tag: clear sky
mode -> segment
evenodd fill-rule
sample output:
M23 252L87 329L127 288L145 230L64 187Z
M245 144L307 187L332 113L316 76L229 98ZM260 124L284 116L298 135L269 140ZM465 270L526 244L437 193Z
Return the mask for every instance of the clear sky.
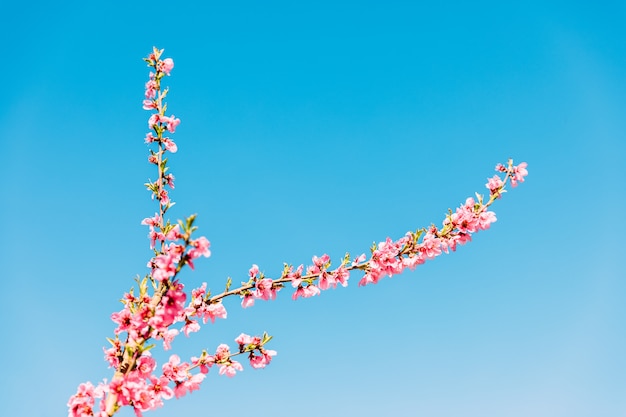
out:
M101 351L115 326L108 318L151 256L142 220L156 210L142 184L156 175L147 162L147 112L140 108L148 70L142 59L155 44L176 61L169 84L169 110L183 121L174 136L180 150L169 159L175 179L173 219L197 212L199 232L212 242L212 258L199 260L196 271L182 276L190 288L206 281L217 291L229 275L238 283L254 262L270 277L280 273L283 262L308 264L313 255L366 252L371 244L442 220L446 211L483 188L495 165L510 158L530 164L527 181L493 205L499 221L457 252L365 289L353 285L294 303L286 290L273 302L242 310L237 299L226 301L229 319L175 342L174 349L185 359L246 333L270 332L278 356L266 370L247 369L233 380L210 373L201 390L146 416L209 415L306 416L549 417L626 416L626 275L623 263L626 193L623 179L626 151L626 7L623 2L473 2L323 1L311 2L116 2L6 2L0 20L3 67L0 125L3 237L0 242L2 338L2 415L39 417L66 415L66 401L80 382L111 378Z

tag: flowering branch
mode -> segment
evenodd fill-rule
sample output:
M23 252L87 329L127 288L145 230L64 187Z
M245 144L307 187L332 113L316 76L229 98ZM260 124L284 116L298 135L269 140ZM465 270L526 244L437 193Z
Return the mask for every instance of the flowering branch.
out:
M137 279L138 295L132 289L124 295L122 310L111 315L111 320L117 324L113 338L107 338L112 347L104 350L106 362L115 370L111 382L104 381L95 386L89 382L80 384L77 391L68 401L69 417L99 416L111 417L123 406L132 406L138 417L145 411L160 408L165 400L179 397L198 389L212 365L218 366L219 374L231 377L244 368L234 357L247 354L252 368L264 368L277 353L265 346L273 338L265 333L261 336L250 336L243 333L235 339L239 349L232 354L228 345L220 344L213 355L204 349L199 357L192 357L190 363L181 361L178 355L171 355L159 374L155 373L157 364L149 352L155 345L148 342L162 340L164 350L170 350L173 339L181 332L187 336L200 330L200 318L204 323L228 316L222 300L231 296L239 296L243 308L253 306L255 300L274 300L279 291L289 284L294 288L293 299L311 297L338 285L347 286L351 272L357 270L363 273L358 284L362 286L376 283L385 276L393 276L451 251L471 240L472 234L489 228L496 219L495 213L487 210L502 195L508 182L515 188L528 175L526 162L515 166L510 159L506 166L498 163L496 170L505 176L496 175L488 179L489 198L486 202L481 194L469 198L453 212L449 210L440 229L433 225L406 234L397 240L388 239L372 246L369 257L363 253L352 260L348 253L341 259L338 267L331 269L331 259L327 254L312 257L312 265L307 267L284 264L281 274L276 278L267 278L255 264L250 268L247 281L231 290L232 280L228 278L224 291L212 296L205 283L190 292L191 300L187 305L187 293L177 276L186 265L193 269L196 258L210 256L210 242L205 237L193 238L195 214L173 225L164 217L173 204L168 191L174 189L174 176L169 171L166 152L175 153L178 147L167 134L173 134L181 121L173 115L166 115L168 89L161 89L161 80L171 73L175 63L170 58L160 59L163 51L155 48L145 60L152 69L145 87L144 109L155 112L148 119L149 132L144 139L156 148L149 151L148 161L157 166L158 178L145 184L158 204L158 212L141 222L149 227L150 248L155 252L147 265L151 271L142 279ZM173 327L177 323L184 323L180 329Z
M280 278L276 279L267 278L259 270L257 265L253 265L249 272L250 279L239 287L234 289L229 289L204 301L209 306L230 295L241 295L243 308L253 305L255 299L274 299L278 290L282 288L284 283L290 282L296 291L291 298L314 296L331 287L336 288L337 284L347 286L350 271L357 269L366 272L359 282L359 286L378 282L381 277L399 274L406 268L414 269L418 265L443 253L456 250L457 244L463 244L471 240L471 235L480 230L488 229L491 223L496 221L495 213L486 210L504 193L506 184L510 178L513 188L527 176L526 162L515 167L510 159L507 166L498 163L495 170L505 173L504 181L497 175L489 179L486 186L490 191L489 201L483 202L483 196L477 194L477 201L470 197L454 213L450 210L443 223L441 231L433 225L429 229L423 228L415 232L410 231L402 238L394 242L389 238L384 242L372 246L370 259L362 254L350 262L350 255L346 254L338 268L329 271L331 263L329 255L313 256L313 265L306 268L306 274L302 276L303 264L294 271L292 265L285 264Z

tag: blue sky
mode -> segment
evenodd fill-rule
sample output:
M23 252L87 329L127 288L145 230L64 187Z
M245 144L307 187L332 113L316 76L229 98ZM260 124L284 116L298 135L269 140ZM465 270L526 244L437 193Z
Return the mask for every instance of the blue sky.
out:
M270 277L279 273L283 262L307 265L313 255L366 252L371 244L434 223L476 191L481 192L496 163L510 158L530 164L527 181L493 206L499 221L457 252L371 287L357 288L355 275L349 288L325 292L320 298L292 301L285 290L276 301L242 311L236 299L226 303L230 318L188 339L178 338L173 349L186 359L243 333L270 332L278 357L265 371L246 370L232 380L210 373L201 390L148 415L167 416L188 412L300 416L615 416L626 415L626 278L622 262L626 193L622 178L626 148L626 6L619 2L527 2L520 4L447 2L441 5L412 2L187 2L108 2L6 4L0 26L5 62L0 110L4 235L0 245L4 288L0 300L4 322L2 411L7 415L49 416L66 414L65 404L80 382L111 378L101 351L115 326L108 318L151 256L142 220L156 210L142 184L155 175L146 159L147 112L140 108L148 69L141 59L155 44L176 62L169 84L169 110L183 120L174 137L180 149L169 161L176 179L174 219L198 212L199 232L211 240L213 256L182 277L191 288L206 280L213 289L221 288L227 275L242 281L253 262Z

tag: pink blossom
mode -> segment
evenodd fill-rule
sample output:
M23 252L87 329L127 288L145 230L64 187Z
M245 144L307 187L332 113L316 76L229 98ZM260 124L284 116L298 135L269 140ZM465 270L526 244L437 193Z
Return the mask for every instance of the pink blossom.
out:
M214 356L215 360L216 363L223 362L229 360L230 356L230 349L228 345L224 344L220 344L217 348Z
M150 326L148 323L150 319L153 315L153 311L149 304L150 300L149 297L146 301L145 297L143 301L143 306L138 309L132 316L131 330L128 335L135 339L141 337L145 337L149 336L150 330Z
M170 201L168 193L165 189L161 189L158 194L158 198L160 202L160 204L164 206L168 205Z
M292 298L293 300L297 300L300 297L304 297L304 287L300 286L298 286L298 287L294 293L292 294Z
M479 227L481 230L485 230L489 228L491 223L494 223L497 219L495 213L491 211L482 211L478 216L478 221Z
M161 61L158 69L163 72L167 75L169 76L171 71L174 67L174 63L172 59L170 58L166 58L162 61Z
M242 308L246 308L254 306L255 300L254 296L251 294L245 294L247 295L243 295L242 298L241 304Z
M182 233L180 231L180 227L177 223L173 228L169 230L167 234L165 236L166 240L174 241L180 239L184 237ZM184 247L181 246L183 245L177 245L175 250L174 250L174 246L170 246L167 248L171 248L173 250L178 252L178 254L182 253L183 250L184 252ZM170 252L168 249L168 253Z
M157 227L160 225L161 221L161 217L159 214L155 213L155 215L151 218L146 218L140 223L143 225L148 225L153 227Z
M293 288L300 286L302 279L303 265L300 265L294 273L293 268L293 266L289 266L284 273L283 273L285 277L291 280L292 286Z
M333 288L337 288L337 281L332 273L327 271L322 271L319 276L318 284L317 284L320 290L326 290L332 286Z
M305 287L301 286L298 287L296 291L292 296L292 299L295 300L299 297L307 298L315 296L320 294L320 289L316 286L313 284L309 284L309 285Z
M151 250L155 247L157 241L165 241L165 236L161 233L156 231L154 227L160 227L161 219L160 215L156 214L151 218L146 218L140 223L150 227L149 237ZM153 264L149 264L150 267Z
M197 315L202 317L205 324L210 319L213 324L216 318L220 318L225 319L227 318L227 312L225 308L221 302L217 302L209 305L203 308L197 310Z
M157 121L166 124L167 130L173 133L175 132L176 128L180 123L180 119L175 118L174 114L171 116L158 116Z
M192 303L197 306L201 306L203 302L203 298L206 294L207 283L203 282L201 286L199 288L193 289L192 290Z
M344 287L347 287L350 273L348 269L343 266L342 266L331 272L335 277L335 287L337 283L338 283Z
M162 366L163 374L166 378L172 381L180 382L184 381L187 377L187 372L190 364L185 363L181 363L179 355L174 354L170 356L169 361Z
M206 375L202 373L199 373L192 376L188 376L187 380L181 381L177 381L174 390L174 395L178 398L185 396L187 392L191 393L191 392L200 388L200 383L205 379Z
M313 297L313 296L321 294L320 293L320 291L318 287L312 284L304 288L304 292L302 296L305 298Z
M471 241L471 234L469 233L463 233L461 232L453 236L455 243L458 243L462 245L470 241Z
M168 131L174 133L176 128L180 123L180 119L174 117L174 115L172 115L169 122L167 124Z
M200 373L192 375L188 380L184 382L185 386L185 387L188 391L190 393L196 390L199 390L201 382L206 378L205 374L201 373Z
M117 395L117 399L119 404L124 406L129 405L132 400L132 392L133 388L132 384L129 384L129 379L125 376L114 378L109 384L109 391Z
M256 288L253 294L255 298L259 298L265 300L272 300L276 298L276 290L273 286L273 280L268 278L264 278L256 282Z
M119 367L121 354L120 345L119 341L116 341L116 345L108 349L103 349L105 356L105 360L109 363L109 367L115 368Z
M408 267L409 269L414 270L416 266L424 263L425 259L422 253L420 252L416 252L418 253L411 253L407 256L409 257L404 257L402 258L402 262L404 267Z
M157 84L155 80L154 79L150 79L145 85L145 98L151 100L155 98L156 96L156 90ZM144 100L144 104L145 106L145 102Z
M177 146L174 142L174 141L167 137L162 139L162 143L164 144L166 150L167 150L172 153L176 153L177 151Z
M154 100L150 99L147 99L143 101L143 109L148 110L157 109L157 104Z
M85 383L81 383L78 388L77 393L71 396L67 404L69 411L68 417L85 417L93 415L93 409L95 402L96 394L93 385L89 382Z
M174 395L173 391L168 385L170 380L166 376L162 376L159 378L153 375L149 377L151 384L148 388L155 394L155 398L159 399L161 398L166 399L171 399ZM156 402L154 406L157 406Z
M167 280L172 277L176 274L176 269L178 261L177 257L167 254L159 255L152 259L148 266L152 267L152 276L156 281L161 282Z
M307 274L312 275L318 275L330 265L330 259L329 255L325 254L320 257L314 256L312 257L313 264L307 268Z
M139 299L132 294L127 292L127 293L124 294L124 297L122 301L125 305L128 305L128 303L133 303L138 301Z
M441 249L444 253L449 253L450 249L452 251L456 251L457 242L458 243L460 243L460 233L450 233L446 236L440 237Z
M122 332L127 331L131 328L132 320L132 314L127 307L122 310L111 314L111 320L116 323L118 323L118 327L115 329L114 333L117 335Z
M259 268L258 265L254 264L253 264L248 273L251 278L254 279L258 276L259 272Z
M174 389L174 394L177 399L178 399L185 395L187 391L186 387L184 383L185 382L176 382Z
M271 361L272 357L278 353L273 350L263 350L261 355L250 355L250 364L253 368L258 369L263 368L268 365Z
M426 258L431 259L441 254L442 252L441 244L441 240L434 234L427 232L421 244L419 245L420 251Z
M137 363L137 371L140 375L140 376L145 378L152 374L152 373L156 367L156 361L151 357L149 352L145 352L143 355L138 358Z
M210 355L207 355L203 354L200 358L194 357L191 358L192 364L194 366L196 366L200 368L200 372L204 374L206 374L209 372L209 368L214 364L214 357Z
M325 254L320 257L314 256L313 256L312 260L317 267L322 268L326 266L330 263L330 259L329 255Z
M209 249L210 245L209 240L204 237L199 238L191 241L190 244L192 247L188 253L188 258L195 259L201 256L208 257L212 254Z
M444 222L444 227L451 220L453 228L457 228L461 233L473 233L479 229L478 219L475 214L474 210L475 204L474 199L470 197L466 200L465 204L460 207L450 216L450 220L446 219Z
M336 281L332 273L328 273L330 272L324 270L320 273L319 278L318 285L321 291L322 290L326 290L332 285L335 289L336 287Z
M374 284L378 283L379 279L384 275L380 269L370 269L366 271L366 272L359 282L357 286L364 286L368 284Z
M356 266L365 261L366 257L366 256L364 253L362 254L353 260L355 261L352 262L352 266Z
M527 166L527 162L523 162L518 165L513 167L513 176L511 176L511 186L515 188L518 184L518 182L524 182L524 177L528 175L528 172L526 168Z
M149 128L153 129L158 126L158 124L160 121L161 116L158 114L153 114L149 117L148 124Z
M177 244L172 242L166 245L165 245L163 249L166 254L174 258L178 262L181 258L185 251L185 246L181 244ZM185 237L179 232L179 228L178 231L174 232L174 235L169 235L173 239L179 239Z
M322 271L320 275L318 285L321 290L325 290L331 287L336 288L338 283L345 287L348 285L349 271L343 266L342 266L333 271Z
M184 311L187 316L202 316L198 312L198 310L202 309L204 305L204 297L206 293L206 283L203 283L201 287L191 290L192 297L191 301Z
M504 184L501 178L497 175L494 176L488 179L488 184L487 182L486 186L490 191L490 195L496 195L498 199L499 198L501 197L501 193L506 191L505 190L501 190Z
M155 408L156 404L156 397L153 391L149 389L144 380L140 382L134 382L134 387L132 395L132 404L134 408L135 413L137 417L142 417L142 412Z
M197 332L200 330L200 326L197 321L193 320L187 320L185 325L183 326L182 330L184 334L188 337L190 332Z
M186 299L186 295L183 289L183 285L179 283L168 290L162 298L161 302L155 313L155 315L161 318L161 326L167 326L175 322L178 317L184 312L184 303Z
M381 274L391 276L400 273L404 267L401 259L399 255L403 246L408 240L405 236L396 242L394 242L388 237L385 242L380 242L377 248L373 251L370 263L372 283L376 283Z
M219 374L221 375L225 375L228 377L233 377L236 375L236 371L243 371L243 367L242 366L239 362L235 361L231 361L227 363L219 364Z
M152 132L148 132L146 135L145 139L145 143L149 144L157 140L158 139L154 136L153 136Z
M152 227L148 235L148 236L150 240L150 248L153 249L155 248L157 240L158 241L163 242L165 239L165 235L159 232L156 232ZM150 266L151 264L147 265Z
M155 338L158 339L160 338L163 339L163 349L166 350L170 350L171 348L171 344L174 339L179 333L180 332L176 329L167 329L155 335Z
M259 344L260 343L260 339L259 338L255 338L249 335L242 333L235 339L235 342L239 344L240 346L241 347L252 343L258 340Z

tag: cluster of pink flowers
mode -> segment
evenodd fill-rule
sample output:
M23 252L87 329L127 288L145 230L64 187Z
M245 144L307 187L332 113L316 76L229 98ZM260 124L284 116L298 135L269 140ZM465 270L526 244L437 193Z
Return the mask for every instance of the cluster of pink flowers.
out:
M71 396L68 402L69 412L69 416L85 417L89 416L106 417L109 415L103 409L102 402L101 404L101 408L99 412L94 412L94 410L96 399L100 399L104 397L105 393L106 385L102 384L95 388L91 382L87 382L85 383L81 383L78 387L77 393Z
M272 338L265 334L264 333L263 338L256 336L250 336L243 333L234 340L239 346L239 352L242 353L249 352L249 360L252 367L256 369L264 368L266 366L271 362L272 357L278 353L273 350L266 350L263 346Z
M272 350L265 350L264 345L271 338L266 335L259 337L242 334L234 340L239 346L239 352L232 354L228 345L222 344L218 346L214 355L209 355L205 350L200 357L191 357L191 363L181 362L180 357L174 354L164 363L160 374L154 374L158 364L147 351L137 358L133 369L121 375L116 375L110 383L102 382L96 388L89 382L79 385L77 393L72 396L68 402L69 416L109 416L123 406L132 406L137 416L141 416L143 412L161 407L164 401L174 397L179 398L198 389L212 366L219 366L219 374L231 377L244 369L240 363L232 359L232 356L248 353L251 366L255 368L265 367L277 353ZM115 405L109 411L106 397L115 399ZM95 411L96 407L96 400L100 400L98 405L99 411ZM195 368L199 372L192 373Z
M232 358L246 353L251 367L258 369L269 365L276 352L265 347L272 337L265 333L261 336L250 336L243 333L235 339L239 349L233 353L227 344L220 344L211 356L205 349L199 357L192 357L189 362L182 362L179 356L173 354L156 374L157 364L149 352L149 340L162 340L164 350L169 350L176 336L183 333L187 336L200 330L200 319L204 324L228 317L222 301L226 297L239 296L243 308L254 306L255 300L274 300L281 289L290 284L293 289L292 299L313 297L330 288L347 287L351 271L359 270L363 273L358 286L376 283L385 276L391 277L451 251L471 240L472 233L489 228L496 218L488 207L504 193L507 180L514 187L528 175L526 162L515 166L510 159L507 165L497 164L496 171L505 175L488 178L489 199L485 203L482 196L467 199L455 212L449 211L440 229L434 226L406 234L396 241L389 238L372 247L370 257L363 254L353 259L347 253L336 268L332 269L330 255L314 256L309 267L285 264L279 278L268 278L255 263L248 272L248 281L232 290L230 277L223 292L212 296L205 283L190 291L190 298L177 276L184 266L193 269L196 258L210 256L210 242L205 237L193 238L195 215L173 225L163 219L172 204L167 191L174 188L174 176L168 172L166 152L177 152L177 146L165 133L174 133L181 120L165 114L167 89L161 89L161 79L172 71L175 63L169 58L161 59L162 50L155 49L145 60L152 69L145 87L144 109L157 112L149 117L148 126L153 130L146 135L145 142L158 148L150 149L149 162L157 166L159 177L146 185L158 203L159 211L141 222L149 227L148 236L154 255L147 264L149 272L138 284L138 295L132 290L124 295L122 310L112 314L111 319L116 325L110 347L104 349L105 360L115 370L112 380L95 386L88 382L79 385L77 392L68 400L69 417L112 417L122 406L132 407L137 415L162 406L164 400L181 397L198 389L212 366L218 366L218 374L230 377L243 370L242 364Z
M258 265L254 264L249 271L249 275L250 279L249 282L254 284L252 290L244 291L241 294L242 300L241 304L243 308L254 306L254 299L271 300L276 299L277 292L282 287L278 286L275 286L272 279L266 278L259 271Z
M508 167L502 164L498 164L495 169L500 172L506 173L511 180L511 186L516 187L519 182L524 182L524 177L528 175L527 166L527 162L523 162L514 167L510 163Z
M221 302L211 303L207 303L206 282L198 288L192 291L192 301L185 311L187 317L197 317L201 318L205 324L210 320L213 324L216 318L227 319L227 312Z

